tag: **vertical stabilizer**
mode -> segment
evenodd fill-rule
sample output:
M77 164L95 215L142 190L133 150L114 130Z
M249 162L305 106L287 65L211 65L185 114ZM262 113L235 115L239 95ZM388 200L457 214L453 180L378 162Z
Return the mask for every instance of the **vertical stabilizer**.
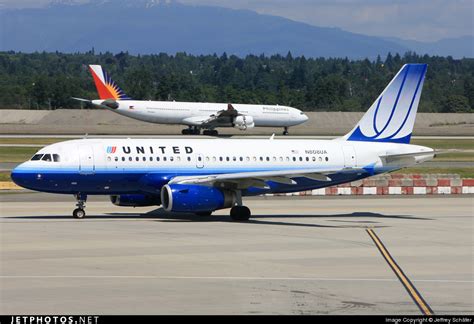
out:
M352 141L386 142L405 143L409 143L413 129L424 80L427 68L427 64L405 64L369 109L351 132L344 136L344 140Z
M123 91L110 77L102 68L100 65L89 65L90 71L93 77L96 87L100 99L128 100L132 99L126 95Z

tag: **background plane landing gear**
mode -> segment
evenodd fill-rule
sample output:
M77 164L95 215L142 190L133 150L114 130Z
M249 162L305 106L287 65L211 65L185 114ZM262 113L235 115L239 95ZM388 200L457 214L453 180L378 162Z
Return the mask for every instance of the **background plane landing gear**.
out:
M182 134L185 135L200 135L200 129L197 127L192 127L190 126L189 128L185 129L182 130Z
M212 136L218 136L218 131L216 130L204 130L203 133L203 135Z
M76 206L77 207L73 212L73 217L79 219L80 219L84 218L86 214L84 209L85 207L85 203L87 199L87 195L80 194L76 194L78 195L75 195L77 201Z
M285 136L289 134L288 129L288 127L284 127L283 135L285 135Z

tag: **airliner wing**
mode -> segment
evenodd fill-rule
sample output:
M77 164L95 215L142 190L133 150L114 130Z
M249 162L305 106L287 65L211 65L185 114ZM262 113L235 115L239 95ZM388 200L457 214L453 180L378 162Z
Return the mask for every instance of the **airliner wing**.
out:
M250 172L229 173L219 174L214 174L194 176L179 176L170 180L169 184L194 184L215 186L222 187L233 187L237 189L242 189L250 187L255 187L266 188L266 181L270 181L285 184L294 185L298 183L292 178L303 177L318 181L322 181L326 182L332 179L327 175L329 174L342 171L328 169L324 170L320 169L308 169L302 170L297 170L262 171ZM349 169L352 172L357 171L354 169Z
M193 117L183 120L188 124L199 126L206 128L212 129L217 127L226 126L232 126L233 121L235 117L239 115L238 111L229 103L226 110L221 110L214 114L206 116Z

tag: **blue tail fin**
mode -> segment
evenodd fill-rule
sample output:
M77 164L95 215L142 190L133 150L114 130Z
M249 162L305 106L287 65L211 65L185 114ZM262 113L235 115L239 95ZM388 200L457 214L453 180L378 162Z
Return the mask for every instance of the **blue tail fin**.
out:
M351 141L387 142L404 143L409 143L413 128L427 68L427 64L405 64L365 114L353 130L346 135L344 139Z

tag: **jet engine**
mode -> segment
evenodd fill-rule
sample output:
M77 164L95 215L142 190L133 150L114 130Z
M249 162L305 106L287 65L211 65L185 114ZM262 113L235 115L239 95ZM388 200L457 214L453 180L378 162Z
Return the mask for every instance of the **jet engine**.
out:
M122 195L110 195L110 199L113 204L118 206L133 207L157 206L161 204L160 198L161 197L157 196L138 194L126 194Z
M236 202L236 196L234 192L227 190L223 190L213 187L198 185L172 184L170 185L162 186L161 195L162 206L166 211L181 212L207 212L232 207Z
M238 116L236 116L233 120L233 127L237 128L241 130L245 130L248 128L253 128L255 125L254 121L252 116L240 115Z

